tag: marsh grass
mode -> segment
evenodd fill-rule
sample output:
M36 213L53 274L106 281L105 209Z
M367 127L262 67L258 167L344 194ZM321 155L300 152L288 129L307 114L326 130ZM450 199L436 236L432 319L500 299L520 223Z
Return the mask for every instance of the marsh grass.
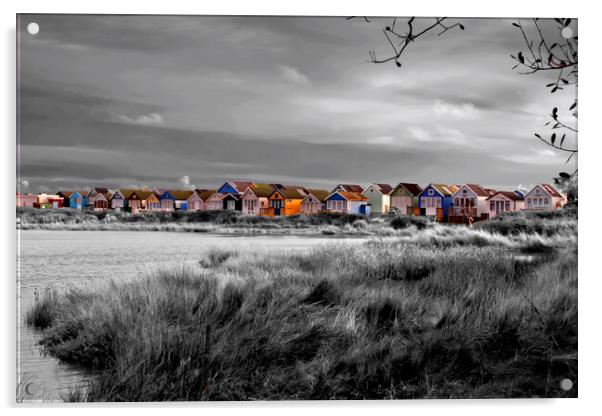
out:
M127 280L41 293L27 318L29 323L44 329L41 342L46 352L59 359L102 371L82 394L72 394L74 400L106 401L201 400L348 399L531 397L576 397L577 391L577 249L555 247L554 254L520 257L504 243L513 240L513 249L530 242L531 237L487 236L484 230L470 230L454 245L447 233L425 228L423 237L408 235L356 243L328 244L300 253L259 253L224 250L210 251L198 267L167 270ZM566 377L576 384L569 393L560 389L559 382Z

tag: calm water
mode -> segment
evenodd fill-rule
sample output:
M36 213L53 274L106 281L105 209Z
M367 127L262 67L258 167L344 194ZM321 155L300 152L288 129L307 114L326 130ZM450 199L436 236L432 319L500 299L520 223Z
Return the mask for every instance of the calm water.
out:
M265 236L237 237L190 233L95 231L60 231L33 230L20 232L20 241L18 289L19 321L18 328L17 375L22 397L26 400L60 400L60 391L85 382L87 375L80 369L43 355L37 343L40 334L24 325L25 313L34 300L34 290L39 289L67 286L110 277L119 279L171 265L196 264L207 250L216 247L235 248L241 250L304 250L314 245L332 242L333 238L288 236Z

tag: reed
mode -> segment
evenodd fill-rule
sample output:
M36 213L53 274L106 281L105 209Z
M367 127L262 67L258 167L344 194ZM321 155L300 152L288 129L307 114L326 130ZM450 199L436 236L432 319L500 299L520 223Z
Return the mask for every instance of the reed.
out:
M122 281L74 287L42 293L32 308L30 323L43 328L41 342L46 352L57 358L100 370L83 394L70 395L70 400L113 401L199 400L352 399L531 397L577 397L577 250L570 244L536 256L517 256L518 243L510 250L506 243L510 236L486 237L486 231L459 238L455 245L435 228L423 230L424 237L407 236L323 245L302 253L259 253L224 250L210 252L197 267L180 267ZM576 384L569 392L560 389L560 380L568 377ZM472 237L486 243L466 242Z

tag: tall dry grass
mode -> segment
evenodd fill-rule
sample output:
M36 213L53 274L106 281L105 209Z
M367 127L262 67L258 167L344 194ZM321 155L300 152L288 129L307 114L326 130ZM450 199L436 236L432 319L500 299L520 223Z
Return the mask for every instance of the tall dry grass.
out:
M495 239L496 244L433 244L433 237L446 242L445 234L373 240L366 243L343 243L318 247L306 253L246 253L216 249L201 260L199 267L166 270L123 282L112 281L42 294L27 317L29 323L43 330L42 345L53 357L102 370L84 393L78 392L73 400L147 401L152 400L391 399L400 398L564 397L576 397L577 387L565 393L559 386L564 377L577 382L577 249L566 247L544 255L522 257Z

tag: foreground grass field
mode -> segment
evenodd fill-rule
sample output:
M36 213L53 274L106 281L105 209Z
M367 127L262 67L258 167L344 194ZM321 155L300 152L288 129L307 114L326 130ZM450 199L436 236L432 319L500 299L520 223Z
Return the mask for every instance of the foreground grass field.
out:
M42 330L42 345L51 356L102 371L85 391L75 391L65 400L118 401L180 400L367 399L522 397L577 397L577 259L576 218L566 232L546 236L510 232L505 235L460 227L402 229L403 235L391 238L319 247L307 253L244 253L214 250L195 267L164 271L122 282L108 281L98 285L43 292L27 315L28 323ZM560 381L568 378L576 384L568 392L560 388Z

